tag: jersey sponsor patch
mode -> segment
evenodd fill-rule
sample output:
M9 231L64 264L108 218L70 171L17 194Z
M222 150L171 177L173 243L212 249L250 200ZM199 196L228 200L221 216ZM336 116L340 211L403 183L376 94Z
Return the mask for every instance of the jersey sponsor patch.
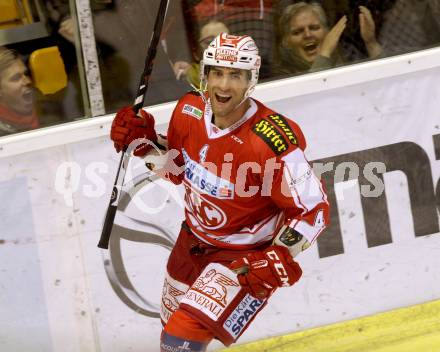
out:
M195 161L191 159L185 149L182 149L185 165L185 172L184 177L191 185L195 189L205 194L221 199L234 199L234 184L219 177Z
M267 117L274 122L276 126L280 127L279 128L287 138L290 142L291 144L295 145L299 144L296 136L284 117L280 115L276 114L272 114Z
M191 116L199 120L202 118L203 114L202 110L199 109L191 105L187 104L186 103L183 107L182 112L183 113Z
M288 145L285 139L274 125L268 121L263 119L257 123L253 126L252 131L258 136L263 139L266 144L278 155L279 155L288 149Z
M240 286L235 273L224 266L216 263L208 265L194 283L183 299L181 303L186 304L195 308L207 316L214 321L217 321L221 316L228 306L236 296L240 290Z
M248 324L251 320L262 307L264 302L263 300L259 300L248 294L247 294L238 305L236 309L228 316L223 325L223 327L234 339L238 337Z

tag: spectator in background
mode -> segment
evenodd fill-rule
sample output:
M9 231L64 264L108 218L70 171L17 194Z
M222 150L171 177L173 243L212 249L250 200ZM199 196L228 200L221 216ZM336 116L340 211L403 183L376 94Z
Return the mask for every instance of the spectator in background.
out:
M198 44L198 52L194 56L197 60L191 63L183 61L176 61L173 66L174 71L177 79L185 77L188 83L195 88L199 90L200 80L200 66L199 62L204 51L209 45L216 36L223 32L229 34L229 30L224 23L216 20L211 20L202 26L200 30Z
M338 50L342 57L348 62L353 62L366 59L369 57L362 39L359 21L359 6L364 6L368 8L374 21L376 29L376 33L380 33L383 20L383 14L392 7L396 0L313 0L314 3L319 3L322 7L326 15L329 27L332 27L343 15L347 16L347 23L338 43ZM301 1L293 0L277 0L275 11L278 18L280 18L283 11L287 6ZM382 43L379 38L378 42Z
M339 40L347 24L347 17L343 16L333 27L329 29L325 12L320 4L300 2L287 6L284 10L279 22L280 38L281 42L274 62L273 75L296 74L327 69L344 63L344 59L338 49ZM375 58L381 55L382 49L375 37L375 24L370 12L365 6L359 6L359 19L361 35L370 58Z
M131 71L127 62L114 47L112 44L101 38L101 31L95 28L96 44L97 49L103 94L106 112L111 112L115 110L120 106L126 104L132 100L133 94L128 86L129 78ZM73 83L76 92L75 97L77 107L81 110L82 106L81 99L81 90L76 57L75 40L75 23L70 14L70 9L69 0L45 0L46 7L50 24L54 31L54 35L56 43L60 50L66 69L69 79ZM90 0L90 6L94 16L98 13L115 11L115 5L113 0ZM69 102L65 102L70 111L77 109ZM112 34L115 30L112 26ZM79 112L75 114L84 114Z
M260 51L260 55L262 58L262 65L259 74L260 81L270 77L271 60L273 55L274 45L274 15L273 11L275 0L269 0L182 0L182 9L185 19L185 23L191 47L197 49L197 44L191 37L196 37L199 31L200 25L214 18L222 22L228 27L229 31L235 35L249 35L254 39Z
M440 0L428 0L424 1L414 0L396 0L393 6L384 13L383 18L383 24L378 37L387 55L393 55L400 54L440 44Z
M28 70L19 56L17 52L0 46L0 136L20 132L39 127L39 121L36 114L34 104L34 92L31 79L28 75Z

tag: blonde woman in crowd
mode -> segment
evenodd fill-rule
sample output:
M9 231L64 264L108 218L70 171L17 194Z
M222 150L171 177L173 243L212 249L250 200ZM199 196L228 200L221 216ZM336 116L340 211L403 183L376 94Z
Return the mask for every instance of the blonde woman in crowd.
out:
M273 74L277 75L284 74L296 74L316 71L333 67L345 63L338 50L338 43L347 23L347 17L343 16L330 30L327 22L327 18L323 8L318 3L310 3L300 2L287 6L284 10L280 19L279 24L281 43L274 61ZM375 58L381 55L382 49L376 39L375 30L375 24L370 11L365 6L360 6L359 18L361 35L370 58Z

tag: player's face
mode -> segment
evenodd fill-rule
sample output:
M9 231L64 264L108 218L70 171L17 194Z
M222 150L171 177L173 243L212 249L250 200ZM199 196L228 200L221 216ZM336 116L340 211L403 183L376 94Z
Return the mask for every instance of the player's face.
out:
M295 50L298 55L308 62L313 63L318 53L319 47L325 36L327 31L322 25L317 15L313 11L305 10L293 17L290 22L290 32L287 33L286 40L288 46Z
M211 67L207 78L208 92L211 102L213 113L217 116L224 117L230 114L234 111L238 104L240 104L249 85L248 71L234 68L218 67Z
M17 59L7 68L1 72L0 81L0 103L14 111L21 114L30 114L33 109L34 97L30 79L27 73L27 69L23 62L19 59Z

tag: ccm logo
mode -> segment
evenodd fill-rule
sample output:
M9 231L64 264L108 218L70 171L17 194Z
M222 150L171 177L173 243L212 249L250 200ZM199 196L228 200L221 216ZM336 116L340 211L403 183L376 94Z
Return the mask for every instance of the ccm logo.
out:
M281 286L290 286L289 282L289 278L286 270L275 251L273 250L266 253L266 255L272 260L274 264L274 268L275 268L278 274L281 281Z

